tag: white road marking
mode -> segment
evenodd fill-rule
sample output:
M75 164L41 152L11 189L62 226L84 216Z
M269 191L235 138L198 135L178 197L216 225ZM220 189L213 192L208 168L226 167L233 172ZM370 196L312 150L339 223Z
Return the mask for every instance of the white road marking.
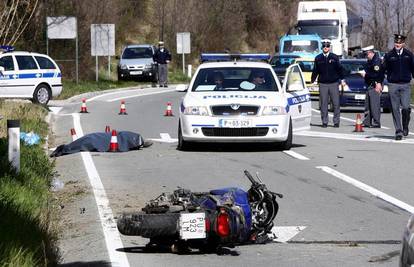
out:
M295 133L295 135L300 136L315 137L328 138L339 139L348 140L365 141L376 142L393 143L410 144L414 144L414 139L404 139L400 141L398 141L394 140L394 136L389 136L389 138L384 138L376 137L376 135L357 134L335 133L328 132L310 131L303 131Z
M355 123L356 121L357 120L351 119L344 117L341 116L340 119L342 120L349 121ZM312 109L312 111L319 113L320 113L320 111L316 109ZM390 129L390 128L385 126L381 126L382 129ZM328 114L329 117L333 117L333 115L332 114Z
M48 107L53 114L56 115L58 114L63 107L55 107L49 106L51 107Z
M159 94L163 93L172 92L176 90L174 89L166 89L168 90L163 89L162 91L158 91L145 93L141 93L133 95L132 95L121 97L113 98L115 99L105 100L108 102L112 102L126 99L131 98L143 96L150 95Z
M158 142L167 143L173 143L178 142L178 139L176 138L171 138L171 136L167 133L160 133L161 139L152 138L147 140L149 140Z
M85 101L88 102L93 101L99 98L112 95L119 95L120 93L127 92L131 92L139 90L143 90L142 88L138 88L136 89L122 90L118 90L114 92L111 92L98 95L88 99Z
M94 195L98 210L103 231L108 252L112 267L113 266L129 267L129 263L125 253L116 250L124 247L122 241L118 232L115 220L107 198L106 193L95 165L89 152L81 152L82 159L90 181ZM75 131L79 137L83 137L83 132L80 121L80 117L78 113L72 113Z
M278 242L285 243L291 239L306 228L306 226L279 226L277 227L275 226L271 229L272 233L277 237L273 239L274 242Z
M338 178L343 181L348 183L381 199L393 205L398 207L411 213L414 213L414 207L393 197L374 188L357 180L337 171L329 167L325 166L317 166L316 168L320 169L325 172L330 174Z
M290 150L284 150L283 152L288 155L294 158L301 160L308 160L310 159L294 151Z

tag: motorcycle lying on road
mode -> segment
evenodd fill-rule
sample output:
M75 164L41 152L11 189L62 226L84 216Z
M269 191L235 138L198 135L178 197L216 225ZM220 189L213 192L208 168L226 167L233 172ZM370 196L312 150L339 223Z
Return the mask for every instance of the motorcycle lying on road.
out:
M235 187L212 190L208 192L194 192L184 189L178 189L171 193L164 193L147 203L141 212L125 213L118 218L117 225L119 232L124 235L133 236L139 236L151 239L147 247L155 247L160 246L170 248L174 253L187 252L197 248L201 251L216 251L220 248L252 243L265 243L272 240L269 236L279 208L276 198L282 198L282 195L268 190L266 186L259 178L255 179L246 169L244 173L251 182L251 186L247 192L240 188Z

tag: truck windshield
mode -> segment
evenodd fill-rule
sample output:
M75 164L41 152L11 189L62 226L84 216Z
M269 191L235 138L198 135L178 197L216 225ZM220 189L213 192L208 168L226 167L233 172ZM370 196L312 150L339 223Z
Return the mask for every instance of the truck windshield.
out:
M284 42L283 47L283 53L317 53L319 52L318 41L302 40L288 40Z
M299 21L298 26L298 30L299 34L317 34L323 39L334 39L338 38L339 34L339 22L336 20L311 20L307 21Z

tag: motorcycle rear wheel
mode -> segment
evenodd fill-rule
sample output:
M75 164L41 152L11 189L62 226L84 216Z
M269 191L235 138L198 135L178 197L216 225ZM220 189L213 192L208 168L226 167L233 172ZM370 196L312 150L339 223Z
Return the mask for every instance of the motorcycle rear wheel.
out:
M128 214L124 214L119 217L117 223L117 227L120 233L124 235L133 236L141 236L146 238L169 237L178 235L178 223L180 215L179 213L148 214L142 213L130 213Z

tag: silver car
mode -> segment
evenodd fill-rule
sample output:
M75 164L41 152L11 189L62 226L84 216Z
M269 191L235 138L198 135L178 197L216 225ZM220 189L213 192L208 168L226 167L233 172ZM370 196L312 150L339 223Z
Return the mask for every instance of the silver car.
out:
M156 84L157 80L157 66L153 60L153 56L156 50L155 46L148 44L140 44L138 45L130 45L126 46L123 50L120 58L118 57L119 61L118 68L118 80L127 80L131 79L138 80L149 80Z

